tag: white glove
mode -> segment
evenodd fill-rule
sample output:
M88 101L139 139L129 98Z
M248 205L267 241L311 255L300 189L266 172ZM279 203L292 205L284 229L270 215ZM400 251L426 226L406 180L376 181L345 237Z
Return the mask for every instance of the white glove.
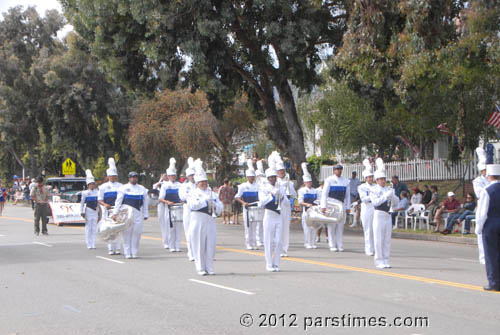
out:
M475 234L477 235L481 235L482 233L482 227L481 227L477 225L475 227Z
M393 192L394 191L390 190L384 193L384 198L389 201L390 200L392 200Z

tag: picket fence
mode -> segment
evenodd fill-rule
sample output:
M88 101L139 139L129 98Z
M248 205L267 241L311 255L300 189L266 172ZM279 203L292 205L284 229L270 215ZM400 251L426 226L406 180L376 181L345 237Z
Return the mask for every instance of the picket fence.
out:
M478 174L477 164L476 160L467 162L463 161L457 163L453 163L443 159L436 159L434 160L411 160L399 162L394 162L386 163L386 174L389 178L394 175L398 175L401 181L440 180L453 180L465 178L465 180L473 180ZM362 179L363 164L343 164L343 176L350 178L353 171L356 171L359 179ZM333 175L333 166L321 166L320 179L322 181L329 176ZM376 169L374 165L374 170Z

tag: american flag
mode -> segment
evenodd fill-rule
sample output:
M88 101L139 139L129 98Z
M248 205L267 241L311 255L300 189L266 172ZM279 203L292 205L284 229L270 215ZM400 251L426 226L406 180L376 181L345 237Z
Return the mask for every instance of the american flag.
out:
M495 105L495 110L492 112L487 121L488 124L492 125L498 130L500 130L500 107L499 105Z

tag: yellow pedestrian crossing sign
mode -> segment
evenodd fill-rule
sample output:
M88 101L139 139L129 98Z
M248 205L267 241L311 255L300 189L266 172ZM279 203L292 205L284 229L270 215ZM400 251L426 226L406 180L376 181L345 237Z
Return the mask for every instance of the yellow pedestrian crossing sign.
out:
M76 164L69 158L65 160L62 165L62 174L65 175L75 175L76 173Z

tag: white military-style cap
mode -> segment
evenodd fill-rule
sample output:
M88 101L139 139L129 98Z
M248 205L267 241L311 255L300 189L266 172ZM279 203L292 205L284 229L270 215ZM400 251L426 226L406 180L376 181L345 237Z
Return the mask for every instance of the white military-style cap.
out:
M500 176L500 164L490 164L486 165L486 174L489 176Z

